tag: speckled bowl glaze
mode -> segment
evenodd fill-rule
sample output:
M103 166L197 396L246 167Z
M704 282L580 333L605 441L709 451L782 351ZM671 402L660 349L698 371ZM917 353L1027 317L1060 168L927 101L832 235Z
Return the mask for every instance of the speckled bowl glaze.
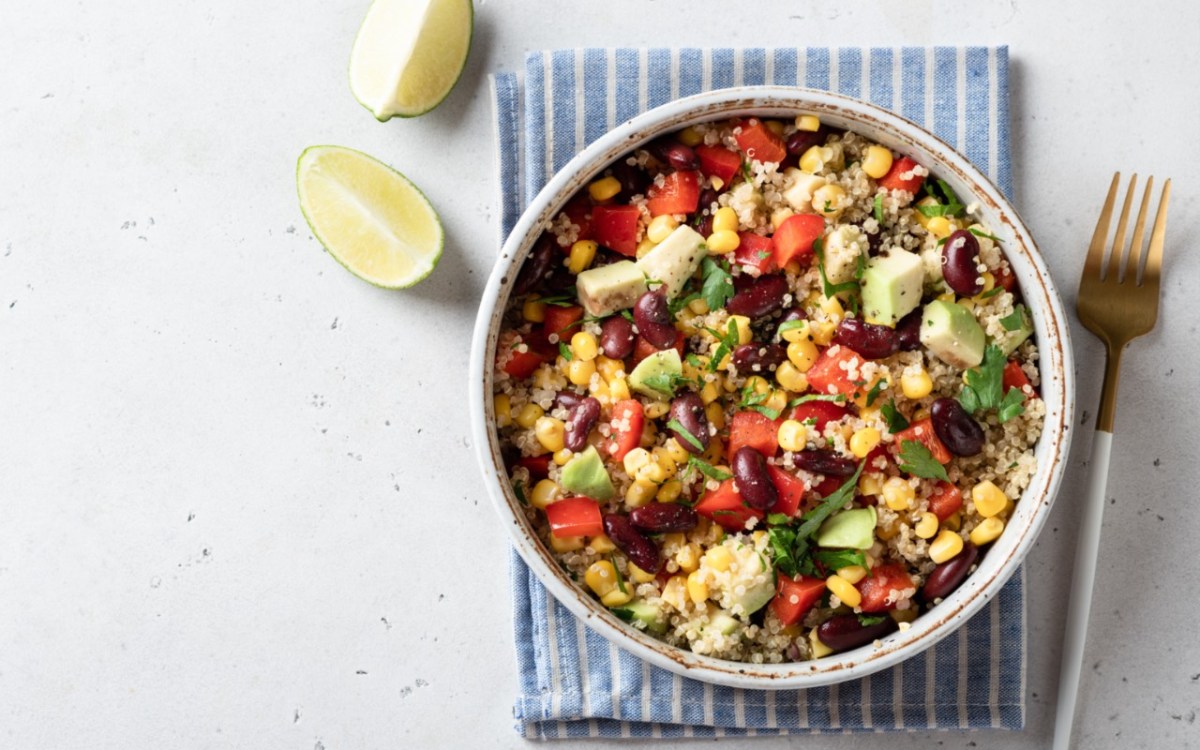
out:
M1074 399L1073 365L1066 314L1048 271L1026 226L997 188L959 152L918 125L869 103L822 91L785 87L749 87L705 93L668 103L619 126L593 143L558 172L531 202L508 239L483 294L473 338L469 380L474 442L489 494L518 551L548 590L568 609L599 634L648 662L691 678L734 687L764 689L808 688L859 678L898 663L934 645L973 616L1001 589L1031 548L1050 511L1063 476L1069 449ZM1036 449L1038 469L1003 533L982 558L977 569L956 591L902 632L895 632L875 644L808 662L755 665L702 656L664 643L621 622L566 576L536 535L511 489L502 460L491 399L498 333L517 272L543 229L573 195L616 159L659 136L696 123L737 116L793 116L799 112L815 114L834 127L850 129L917 160L946 181L967 202L978 202L980 216L1000 239L1030 309L1041 354L1041 394L1047 406L1043 432Z

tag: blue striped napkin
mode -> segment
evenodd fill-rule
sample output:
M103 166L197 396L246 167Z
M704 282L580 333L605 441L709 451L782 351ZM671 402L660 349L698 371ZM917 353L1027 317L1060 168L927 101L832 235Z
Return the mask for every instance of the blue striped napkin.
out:
M549 594L514 551L511 572L520 692L514 707L518 731L530 738L604 737L698 737L943 728L1021 728L1024 723L1025 608L1023 571L1014 577L982 612L938 645L896 667L856 681L802 691L755 691L719 687L684 678L638 660L582 625ZM502 238L509 234L525 203L579 150L619 123L671 99L712 89L769 83L827 89L868 100L925 125L964 153L1011 196L1007 48L937 48L887 49L588 49L530 53L523 77L508 72L493 77L502 211Z

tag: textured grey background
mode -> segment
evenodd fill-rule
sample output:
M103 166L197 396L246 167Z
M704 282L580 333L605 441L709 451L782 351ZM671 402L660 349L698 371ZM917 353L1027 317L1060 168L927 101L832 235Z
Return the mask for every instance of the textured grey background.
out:
M112 0L103 3L0 3L0 517L0 737L7 747L520 747L508 711L514 682L503 530L486 499L467 436L465 367L477 298L494 256L497 216L487 74L519 67L526 50L567 45L726 45L1011 44L1017 202L1071 304L1082 255L1111 172L1119 167L1175 177L1163 314L1157 332L1134 345L1127 359L1079 724L1087 747L1200 747L1200 651L1195 642L1198 518L1197 310L1200 134L1200 7L1192 3L1007 2L976 9L942 2L758 3L735 19L729 3L478 1L476 42L461 84L442 107L420 120L377 124L350 96L343 71L366 2L355 0L176 3ZM304 145L329 142L359 147L399 167L425 190L445 218L448 250L427 283L406 293L377 291L343 272L309 235L294 198L293 163ZM1089 429L1080 431L1065 491L1030 561L1029 729L1013 734L951 733L754 741L756 748L1046 747L1049 741L1059 648ZM1088 334L1075 328L1081 412L1095 413L1101 352Z

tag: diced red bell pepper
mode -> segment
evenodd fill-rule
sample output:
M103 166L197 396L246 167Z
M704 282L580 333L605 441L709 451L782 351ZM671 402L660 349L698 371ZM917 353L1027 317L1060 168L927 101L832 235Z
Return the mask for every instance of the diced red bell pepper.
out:
M897 454L905 441L915 441L924 445L929 451L934 459L943 465L949 463L952 457L951 453L937 436L934 430L930 418L912 423L910 427L895 434L894 439L894 444Z
M550 454L546 454L539 456L528 456L519 458L516 462L517 466L525 468L529 473L531 479L536 481L547 478L549 471L549 465L551 458Z
M859 582L858 587L862 596L861 611L868 613L884 612L895 608L898 599L892 593L915 588L915 584L903 567L898 564L891 563L877 566L871 569L869 576Z
M757 411L745 410L734 414L730 424L729 451L730 461L741 447L751 447L757 450L766 458L774 457L778 448L778 423Z
M779 574L777 584L777 593L770 603L771 610L784 626L792 625L800 621L821 598L827 587L824 579L802 575L795 579Z
M593 207L590 227L594 239L600 244L620 254L632 257L636 255L638 227L640 212L636 206L622 205L603 205Z
M806 374L809 385L815 391L821 394L830 394L839 393L853 399L860 388L853 381L861 376L857 374L866 360L849 348L838 345L834 345L824 350ZM853 377L848 372L856 373Z
M834 476L832 475L824 478L821 482L814 486L813 493L816 498L827 498L839 489L846 480L845 477Z
M547 334L554 334L558 336L560 341L566 341L576 332L580 329L580 322L584 314L583 308L579 306L563 306L549 304L545 305L544 329Z
M666 175L662 187L651 187L648 194L647 207L652 217L667 214L690 214L695 212L698 207L700 193L699 178L695 171L678 171Z
M644 410L641 403L634 399L624 399L616 402L612 408L612 418L610 424L612 430L609 442L609 452L612 458L617 461L622 461L627 453L639 445L644 427Z
M1005 393L1012 388L1016 388L1028 397L1031 393L1036 396L1037 392L1034 388L1018 362L1014 360L1010 360L1006 365L1003 372L1002 387ZM1027 392L1026 387L1030 388Z
M1014 293L1017 287L1017 281L1010 268L1007 263L996 268L993 272L996 285L1002 287L1006 292Z
M528 377L542 364L549 359L531 349L524 352L514 351L504 365L503 370L509 375L518 379L523 379Z
M560 538L568 537L597 536L603 533L602 515L597 501L586 497L573 497L561 499L546 506L545 512L553 535Z
M769 509L769 513L781 513L794 518L804 503L804 497L807 491L804 480L797 476L783 469L771 464L767 464L768 475L777 492L777 502Z
M787 153L783 140L766 127L765 123L757 119L753 118L741 124L740 130L734 137L742 151L751 159L762 163L771 162L780 162L786 157Z
M825 218L815 214L795 214L787 219L779 226L774 235L774 259L777 266L781 268L794 259L801 263L809 263L814 255L814 242L823 235L825 228Z
M700 145L695 148L695 152L699 160L701 173L708 177L715 177L721 180L728 186L740 169L742 160L740 155L733 151L725 148L716 146Z
M589 200L583 195L572 200L563 210L572 223L579 228L576 240L584 240L593 239L591 218L592 206ZM559 247L565 252L569 251L571 245L568 243Z
M924 176L910 174L918 165L915 161L905 155L894 161L890 171L879 179L878 184L890 190L902 190L914 195L919 191L924 180Z
M638 335L635 340L635 345L632 357L632 365L635 366L647 357L659 350L652 344L642 336ZM679 353L682 358L685 354L686 344L686 336L682 331L676 333L676 339L673 346Z
M954 484L944 481L938 481L929 498L929 509L941 522L950 517L962 507L963 503L962 493Z
M810 419L814 420L813 429L817 432L822 432L830 421L839 421L850 413L848 408L844 405L828 401L818 401L801 402L793 410L789 418L803 423Z
M763 512L748 506L744 503L740 494L736 491L732 478L722 481L716 490L708 490L694 508L697 513L717 523L729 531L739 531L744 530L746 522L751 518L763 519Z
M770 273L777 270L774 258L775 251L773 238L763 236L752 232L739 232L740 243L734 254L734 260L737 265L750 266L754 268L761 274Z

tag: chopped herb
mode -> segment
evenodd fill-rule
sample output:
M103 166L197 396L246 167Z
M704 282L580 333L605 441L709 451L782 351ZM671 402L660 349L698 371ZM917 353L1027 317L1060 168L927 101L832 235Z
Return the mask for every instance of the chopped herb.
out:
M668 428L673 430L697 450L704 451L704 446L696 436L695 436L676 419L671 419L666 423Z
M694 367L698 368L702 366L702 363L698 356L693 352L689 352L685 357L685 362Z
M995 242L1000 242L1001 240L995 236L974 228L975 227L970 227L969 230L975 236L989 239Z
M883 194L876 194L874 201L874 216L877 222L882 225L884 221L883 202Z
M741 172L744 179L747 183L753 183L753 176L750 165L750 161L748 159L742 161L741 168Z
M925 445L915 440L904 440L901 444L899 469L918 477L948 481L948 477L944 467L932 457L931 453Z
M805 515L803 522L796 532L797 539L794 552L798 558L807 553L809 537L816 532L828 517L841 508L852 499L856 491L859 478L866 462L860 462L854 474L848 478L839 488L821 501L819 506Z
M663 280L652 278L648 274L643 274L645 279L645 283L649 289L651 285L656 285L655 288L664 284Z
M611 554L609 556L609 560L613 567L619 589L622 594L628 594L625 584L624 576L622 574L619 567Z
M844 292L848 294L846 298L852 313L857 315L859 307L860 281L865 270L865 259L861 252L856 259L856 268L853 280L836 284L830 283L825 268L823 242L819 238L813 242L814 252L818 261L818 267L824 296L831 299L836 295Z
M573 355L569 347L566 343L559 341L558 346L559 352L562 357L568 361L570 361L573 359Z
M1002 424L1024 413L1024 406L1025 394L1018 388L1010 388L1006 393L1001 402L997 410L998 419Z
M759 250L759 251L754 252L758 259L763 260L767 259L767 258L771 257L771 253L763 250Z
M828 213L832 212L832 206L831 201L827 200L824 203L823 212Z
M730 298L734 295L734 287L727 262L723 260L719 261L707 256L702 261L702 288L699 296L704 299L710 311L722 309Z
M672 318L675 318L681 310L694 300L700 297L700 293L692 293L685 296L681 296L668 302L668 308Z
M859 477L866 462L860 463L854 475L848 478L845 483L827 497L822 499L819 506L803 516L798 527L786 524L771 525L768 531L768 538L776 568L790 576L794 576L798 573L811 574L815 572L809 554L809 538L817 531L827 518L851 500L856 490ZM783 514L772 514L777 520Z
M939 204L932 204L930 205L923 205L917 206L917 210L924 216L928 218L943 217L941 216L953 215L950 207Z
M958 400L965 410L970 414L997 408L1003 399L1002 382L1006 358L1001 349L994 345L988 345L985 350L983 360L979 367L968 370L965 375L966 384L960 393Z
M732 477L732 475L716 468L707 462L695 456L690 456L688 462L688 468L695 467L705 476L718 481L723 481Z
M834 570L855 565L866 567L865 554L860 550L839 549L837 550L818 550L813 553L813 559L821 564L828 570Z
M780 513L772 513L767 516L766 520L769 525L785 525L790 523L792 519L790 516Z
M791 330L799 329L808 325L808 321L804 319L797 319L795 320L791 320L781 323L777 330L777 333L781 334Z
M990 290L986 291L979 295L980 299L987 299L997 295L1005 291L1003 287L999 286L995 286Z
M894 398L881 406L881 413L888 426L889 431L894 434L908 428L910 425L909 421L899 411L896 406Z
M885 388L889 385L884 379L881 378L876 380L866 395L866 406L871 408Z
M664 372L647 376L643 379L643 383L652 389L670 397L673 397L680 386L691 385L695 385L694 381L678 374Z
M522 505L528 505L528 500L524 491L524 483L519 480L513 483L513 490L516 497Z
M631 322L633 321L633 317L631 311L628 309L624 309L619 314L627 320Z
M827 401L837 403L844 403L846 399L845 394L808 394L791 400L788 404L789 407L794 407L807 402L816 401Z
M563 307L570 307L576 305L577 293L573 287L562 293L555 295L551 295L539 298L535 301L545 304Z
M753 385L748 383L743 389L741 400L737 408L754 410L773 420L779 418L780 411L763 405L766 400L770 397L770 393L761 393L755 392Z
M704 329L718 340L718 344L709 361L708 370L712 372L716 371L724 357L731 352L739 345L740 337L736 322L729 318L726 334L722 334L711 328Z
M862 614L858 614L858 619L861 626L868 627L881 623L887 619L887 615L882 615L874 616Z
M1027 316L1026 308L1022 305L1018 304L1010 315L1000 319L1000 322L1006 331L1016 331L1026 324Z

